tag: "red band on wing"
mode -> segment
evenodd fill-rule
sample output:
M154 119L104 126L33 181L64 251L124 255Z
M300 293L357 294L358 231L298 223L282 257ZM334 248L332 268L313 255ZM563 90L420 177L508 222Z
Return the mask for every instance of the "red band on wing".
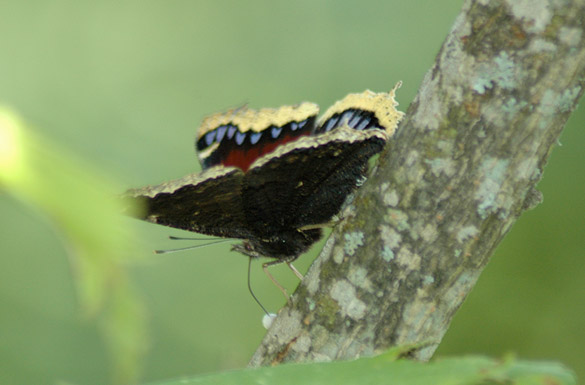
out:
M241 168L245 173L255 160L271 152L279 146L299 138L302 136L309 135L311 132L301 132L299 136L297 132L296 135L285 135L277 141L265 143L264 145L258 145L246 148L245 147L232 149L221 162L222 165L227 167L229 166Z

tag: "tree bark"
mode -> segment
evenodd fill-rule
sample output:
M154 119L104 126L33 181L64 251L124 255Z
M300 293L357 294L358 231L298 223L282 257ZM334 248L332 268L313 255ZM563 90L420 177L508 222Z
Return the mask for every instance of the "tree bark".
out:
M415 359L426 360L431 357L446 331L454 314L474 285L493 251L523 211L539 203L540 195L534 188L540 179L547 159L564 125L582 93L585 79L585 0L556 1L552 0L467 0L464 5L395 136L379 160L379 166L343 213L344 221L338 225L292 297L289 305L282 309L250 362L254 366L291 362L348 359L376 353L397 345L416 343L426 346L412 353Z

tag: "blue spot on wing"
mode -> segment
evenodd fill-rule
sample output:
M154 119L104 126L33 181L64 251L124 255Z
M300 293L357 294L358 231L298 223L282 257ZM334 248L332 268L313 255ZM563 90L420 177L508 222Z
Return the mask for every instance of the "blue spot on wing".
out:
M205 135L205 142L207 146L209 146L214 142L216 134L216 132L215 130L210 132Z
M339 116L332 116L327 122L325 126L325 131L327 132L331 130L332 128L336 127L336 125L339 120Z
M228 127L227 136L228 139L232 139L234 135L237 130L238 129L234 126L229 125L231 126Z
M238 145L242 145L245 139L246 135L247 134L243 133L237 132L236 135L235 140Z
M259 133L254 133L250 135L250 141L253 145L257 143L260 139L262 135L262 132L257 132Z
M282 127L278 127L274 126L271 129L271 136L274 140L275 139L279 137L281 132L282 132Z
M370 123L370 119L368 118L363 118L361 122L354 128L357 130L362 130L366 128Z
M348 124L351 128L355 128L358 124L361 118L360 118L359 114L355 114L350 120L348 123Z
M216 129L217 133L216 140L217 142L221 142L227 130L227 126L223 125Z

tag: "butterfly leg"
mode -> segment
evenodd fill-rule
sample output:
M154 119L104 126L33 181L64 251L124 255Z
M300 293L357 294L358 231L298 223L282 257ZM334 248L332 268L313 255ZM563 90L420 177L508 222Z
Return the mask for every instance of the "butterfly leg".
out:
M272 276L268 270L268 267L285 262L281 260L277 260L275 261L268 262L263 264L262 267L265 273L270 279L280 290L288 301L290 300L287 292L285 288Z
M343 218L333 218L331 221L324 223L307 225L300 228L299 230L303 230L302 231L306 230L319 229L328 228L332 228L339 224L341 222Z
M302 281L304 277L303 276L292 264L291 262L286 262L286 263L288 266L299 279L300 280Z

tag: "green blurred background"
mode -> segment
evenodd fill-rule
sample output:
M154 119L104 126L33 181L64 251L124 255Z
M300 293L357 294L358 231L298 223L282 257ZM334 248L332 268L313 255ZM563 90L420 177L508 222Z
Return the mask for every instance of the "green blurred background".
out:
M461 6L462 1L297 1L293 2L249 1L15 1L1 0L0 5L0 102L13 106L44 135L96 165L129 188L156 183L199 170L193 150L194 133L203 116L247 102L251 107L276 106L308 100L326 107L349 92L389 90L399 79L405 83L398 95L402 110L406 110ZM458 313L437 354L487 353L494 356L513 351L523 358L560 360L573 368L585 379L585 129L585 111L576 110L551 158L539 187L544 194L544 204L522 216L494 255L475 289ZM67 246L49 221L41 214L9 196L0 196L0 384L46 384L62 380L78 384L107 384L109 372L106 349L94 322L81 318L67 257ZM244 367L262 338L261 312L246 290L246 257L231 253L227 244L171 255L153 256L150 250L184 246L168 240L166 236L189 234L128 219L140 234L143 262L131 266L132 280L148 306L151 341L143 375L144 382ZM252 279L257 294L273 312L283 304L283 297L255 264ZM276 268L278 279L292 289L297 279L286 269ZM317 247L296 264L304 272L317 251Z

